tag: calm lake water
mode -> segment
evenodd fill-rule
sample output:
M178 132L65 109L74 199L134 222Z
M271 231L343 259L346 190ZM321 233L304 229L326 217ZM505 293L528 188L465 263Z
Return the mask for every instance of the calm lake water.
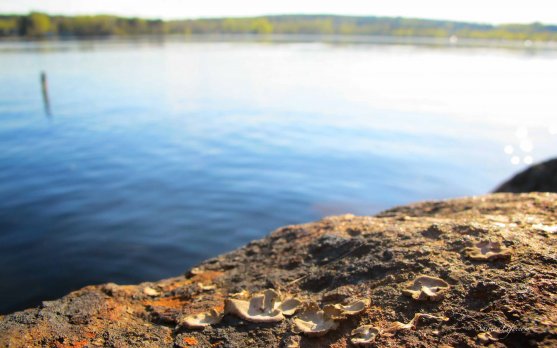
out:
M556 154L557 136L557 54L549 51L447 48L367 44L178 42L102 41L45 43L0 43L0 299L0 312L8 312L39 304L86 285L105 282L132 283L175 276L207 258L234 249L283 225L307 222L335 213L372 214L392 206L417 201L486 193L529 163L544 160ZM52 116L44 113L39 81L40 71L47 71Z

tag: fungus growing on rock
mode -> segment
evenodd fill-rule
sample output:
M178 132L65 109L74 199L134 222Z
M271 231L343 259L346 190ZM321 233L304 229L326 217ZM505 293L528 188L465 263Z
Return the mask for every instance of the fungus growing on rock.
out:
M234 299L230 298L225 301L225 312L236 315L245 320L253 322L276 322L284 320L284 317L282 313L275 305L279 296L277 292L269 289L262 294L254 295L248 300Z
M279 309L282 313L283 315L290 316L294 315L298 309L301 304L301 301L295 298L288 298L284 300L284 301L276 303L275 308Z
M191 275L198 275L203 273L203 270L202 269L197 267L193 267L193 269L192 267L188 273Z
M438 301L444 298L445 293L450 287L448 283L443 280L439 278L428 276L423 275L416 278L413 282L409 288L403 290L404 294L412 297L413 299L423 301L425 300Z
M308 336L314 337L323 336L328 332L337 328L338 323L328 316L324 311L320 309L318 305L314 303L310 303L306 305L301 314L297 317L293 319L294 324L293 331L296 333L302 333Z
M194 315L187 316L183 317L178 320L178 325L190 328L203 328L207 326L215 324L221 321L223 317L223 313L220 313L214 309L212 309L207 313L201 313Z
M497 334L492 333L488 332L481 332L483 333L479 333L477 336L478 341L483 344L487 344L493 342L498 341Z
M155 297L160 295L160 292L150 287L146 287L143 289L143 293L149 296Z
M376 338L381 332L381 330L371 325L364 325L359 327L352 331L350 340L353 345L360 346L365 346L363 347L371 346L374 342Z
M210 284L206 285L200 282L197 283L197 284L201 290L205 291L214 290L216 289L216 285L214 284Z
M239 298L230 298L226 300L225 305L226 312L236 315L243 319L254 322L275 322L284 320L284 315L289 316L294 315L301 303L298 299L292 298L288 298L281 302L279 293L271 289L267 289L261 294L254 295L249 300L241 298L247 298L246 293L241 292Z
M228 295L229 298L240 299L246 299L249 297L249 293L247 290L243 290L237 293L232 293Z
M326 314L328 316L334 319L341 319L347 316L355 315L360 313L365 310L368 305L370 304L370 300L366 299L361 299L348 304L348 305L337 304L331 305L326 305L323 310Z
M465 249L466 256L472 260L489 261L500 259L509 259L511 256L511 250L505 247L499 242L484 241L480 241L471 247Z
M532 227L533 228L537 230L549 233L557 233L557 225L551 225L537 224L533 224Z
M419 321L421 318L425 318L438 320L443 321L447 321L450 319L446 317L441 317L429 314L420 313L416 313L411 321L407 323L395 322L387 329L385 331L390 333L405 329L416 329Z

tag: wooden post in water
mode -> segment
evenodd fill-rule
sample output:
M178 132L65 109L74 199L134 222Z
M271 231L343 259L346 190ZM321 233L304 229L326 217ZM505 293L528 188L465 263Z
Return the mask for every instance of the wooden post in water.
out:
M43 98L43 102L46 115L49 116L51 115L50 105L48 93L48 89L47 76L46 74L43 70L40 75L41 85L42 94Z

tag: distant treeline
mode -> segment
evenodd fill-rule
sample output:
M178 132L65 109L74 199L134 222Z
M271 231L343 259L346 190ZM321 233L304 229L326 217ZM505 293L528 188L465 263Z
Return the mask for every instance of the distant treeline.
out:
M557 25L543 25L539 23L525 24L494 25L447 21L384 17L360 17L325 15L288 15L242 18L225 18L163 21L134 18L125 18L107 15L85 16L52 16L36 12L26 15L0 15L0 37L47 37L51 36L74 37L128 35L203 34L316 34L397 36L414 37L447 37L456 36L460 38L547 41L557 41Z

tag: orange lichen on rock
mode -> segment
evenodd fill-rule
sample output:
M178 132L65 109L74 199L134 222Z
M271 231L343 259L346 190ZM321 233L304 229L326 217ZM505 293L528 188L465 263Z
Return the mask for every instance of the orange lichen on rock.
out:
M174 290L180 288L190 285L193 281L191 279L183 278L172 278L169 280L165 280L160 282L159 285L165 292L169 292Z
M86 347L89 343L89 341L85 340L80 340L82 341L78 341L70 343L65 344L67 343L56 342L56 341L53 343L56 348L82 348Z
M194 346L199 344L198 340L195 337L187 336L183 338L183 343L189 346Z
M117 321L121 319L128 311L129 313L129 308L127 304L124 302L117 301L111 298L107 298L105 303L105 307L106 311L104 314L106 316L111 320L113 321Z
M163 307L175 309L180 309L190 302L188 301L183 298L176 296L173 296L169 297L165 297L154 300L149 300L144 303L148 305L155 307Z
M194 274L191 280L193 282L205 284L209 284L214 283L214 282L217 278L222 276L225 272L208 270L206 271L199 271L198 273Z

